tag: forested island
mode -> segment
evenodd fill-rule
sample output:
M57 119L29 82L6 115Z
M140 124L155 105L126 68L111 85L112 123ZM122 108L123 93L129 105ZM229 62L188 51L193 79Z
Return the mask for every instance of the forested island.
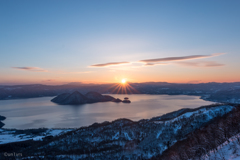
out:
M84 95L77 91L76 91L72 93L64 93L59 95L51 100L53 102L58 103L56 104L67 105L73 105L86 104L90 103L105 102L109 102L109 101L113 102L117 102L130 103L130 99L129 101L128 98L123 100L123 102L121 99L112 97L112 96L107 95L103 95L97 92L89 92Z

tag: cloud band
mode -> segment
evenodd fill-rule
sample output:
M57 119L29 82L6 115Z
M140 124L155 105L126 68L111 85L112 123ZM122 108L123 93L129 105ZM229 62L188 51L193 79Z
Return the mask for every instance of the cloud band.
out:
M38 72L47 72L47 70L37 67L10 67L14 69L29 71Z
M150 59L140 60L139 62L147 63L151 64L150 63L167 62L176 61L181 61L188 60L197 59L208 58L221 55L225 53L214 53L216 54L206 55L192 55L188 56L176 57L168 57L164 58Z
M116 65L127 64L131 62L109 62L111 63L107 63L99 64L92 65L89 67L104 67Z

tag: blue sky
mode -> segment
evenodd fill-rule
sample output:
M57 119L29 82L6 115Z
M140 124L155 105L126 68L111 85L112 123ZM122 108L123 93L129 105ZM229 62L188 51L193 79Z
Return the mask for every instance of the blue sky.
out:
M237 74L240 67L239 61L240 37L240 1L223 1L219 0L201 1L156 1L124 0L108 1L104 0L90 1L63 1L59 0L45 1L33 1L29 0L15 1L1 0L0 5L0 83L65 83L74 81L85 82L116 82L124 78L134 82L157 81L163 81L184 83L193 82L207 82L211 81L224 82L240 81L240 75ZM221 55L200 59L176 61L169 61L163 64L155 64L150 67L138 61L149 59L156 59L172 57L183 57L197 55L211 55L216 53L226 53ZM100 67L91 67L96 64L104 64L113 62L130 62L130 64L115 65Z

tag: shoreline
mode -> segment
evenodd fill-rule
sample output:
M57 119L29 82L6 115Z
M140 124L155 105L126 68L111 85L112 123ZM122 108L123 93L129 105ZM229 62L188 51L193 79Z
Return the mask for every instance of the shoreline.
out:
M172 95L177 96L177 95L194 96L198 96L200 100L201 99L207 101L213 102L216 103L225 103L240 104L240 99L233 98L229 98L224 100L217 100L220 98L210 98L212 94L211 93L201 94L183 94L179 93L181 94L174 93L176 94L168 93L170 94L164 93L132 93L128 94L120 93L102 93L102 95L107 95L111 94L118 95L118 94L121 95L132 95L136 94L137 95L167 95L171 96ZM0 99L0 101L3 100L3 101L8 100L20 100L36 98L52 97L56 97L57 95L53 96L39 96L33 97L17 98L10 98Z

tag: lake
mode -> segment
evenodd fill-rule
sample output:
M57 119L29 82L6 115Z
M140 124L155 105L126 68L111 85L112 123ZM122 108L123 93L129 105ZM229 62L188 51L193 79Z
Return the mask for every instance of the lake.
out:
M197 96L175 95L157 95L135 94L128 95L120 94L108 94L116 98L124 99L124 97L128 97L131 101L131 103L124 103L104 102L89 104L79 105L75 106L71 105L58 105L49 101L54 97L33 98L29 99L9 100L0 100L0 115L5 116L7 119L2 122L5 123L4 128L15 128L19 129L38 128L44 127L49 128L73 128L90 125L96 122L112 121L119 118L127 118L136 121L142 119L146 119L154 117L183 108L194 108L206 105L212 104L214 102L205 101L201 99Z

